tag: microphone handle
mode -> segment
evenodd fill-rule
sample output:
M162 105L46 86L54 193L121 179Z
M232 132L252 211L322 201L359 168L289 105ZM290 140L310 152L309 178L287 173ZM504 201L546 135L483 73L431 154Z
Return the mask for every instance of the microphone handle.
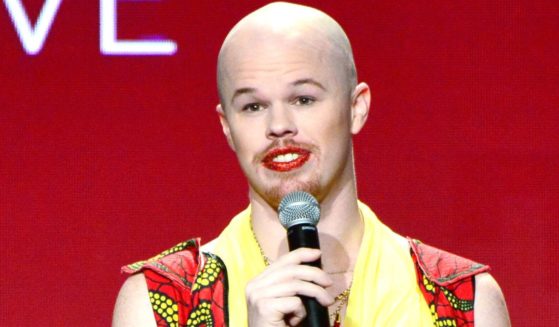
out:
M287 233L288 242L290 251L292 251L301 247L320 249L317 227L311 224L300 224L288 228ZM301 326L312 327L326 327L331 323L329 322L328 309L320 304L314 297L299 296L301 298L307 314L306 318L302 322ZM307 265L321 268L321 261L320 258L313 262L303 263Z

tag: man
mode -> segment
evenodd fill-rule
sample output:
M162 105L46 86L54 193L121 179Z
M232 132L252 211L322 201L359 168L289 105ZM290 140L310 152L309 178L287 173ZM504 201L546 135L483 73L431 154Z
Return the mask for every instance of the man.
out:
M227 141L235 153L249 184L250 207L235 217L218 238L202 246L199 254L196 242L184 243L157 257L124 268L132 275L123 286L118 298L113 322L114 326L194 326L199 324L241 326L297 326L307 314L299 296L313 297L330 311L332 324L347 326L472 326L475 318L476 326L510 326L502 292L484 266L405 239L382 225L366 205L358 202L354 170L352 138L365 124L369 112L370 92L366 83L358 83L350 45L341 27L330 17L316 9L285 3L272 3L248 15L233 28L224 42L218 58L218 83L220 102L217 109ZM301 190L312 194L320 202L321 218L319 224L321 251L303 248L289 253L284 229L278 221L277 210L280 200L291 192ZM303 265L320 257L323 264L321 269Z

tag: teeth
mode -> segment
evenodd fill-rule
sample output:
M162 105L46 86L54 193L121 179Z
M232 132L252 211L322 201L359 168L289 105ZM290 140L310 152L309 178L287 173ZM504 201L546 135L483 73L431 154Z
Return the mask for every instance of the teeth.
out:
M279 162L281 163L290 162L297 159L299 156L299 154L295 153L286 153L288 154L279 155L273 158L273 162Z

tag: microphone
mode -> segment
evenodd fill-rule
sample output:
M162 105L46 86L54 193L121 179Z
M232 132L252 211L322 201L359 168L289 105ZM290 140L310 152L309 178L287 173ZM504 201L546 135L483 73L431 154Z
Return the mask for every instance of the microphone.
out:
M308 193L300 191L296 191L288 194L282 199L279 205L278 210L280 222L287 231L288 242L290 251L303 247L320 249L318 233L316 226L320 218L320 208L318 202L313 196ZM314 327L324 327L329 326L328 308L324 307L313 297L301 296L300 297L306 310L307 315L301 326ZM308 262L303 264L321 268L321 258L313 262Z

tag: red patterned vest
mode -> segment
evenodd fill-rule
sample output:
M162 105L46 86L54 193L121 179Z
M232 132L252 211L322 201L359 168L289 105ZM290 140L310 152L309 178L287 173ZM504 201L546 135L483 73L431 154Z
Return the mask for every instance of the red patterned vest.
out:
M225 265L220 258L212 254L199 252L200 239L193 239L182 243L148 260L142 261L123 267L122 271L127 274L143 272L148 286L148 293L155 317L158 326L180 327L185 326L228 326L227 296L227 274ZM488 267L424 244L416 240L408 239L411 247L411 256L416 268L418 284L431 310L434 326L474 326L474 275L490 270Z

